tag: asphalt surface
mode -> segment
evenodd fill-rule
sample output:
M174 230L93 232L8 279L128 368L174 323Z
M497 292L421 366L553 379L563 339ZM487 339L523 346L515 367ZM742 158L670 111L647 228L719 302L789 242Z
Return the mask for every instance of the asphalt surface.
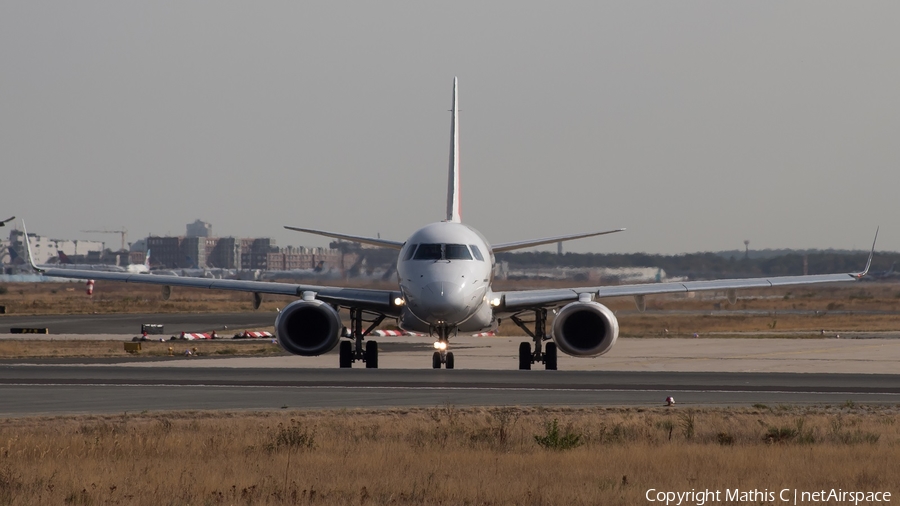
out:
M457 370L431 370L431 344L427 337L379 338L379 370L366 370L359 363L349 370L339 370L334 352L320 357L133 357L105 359L6 359L0 362L0 417L53 414L137 412L171 410L254 410L436 406L526 405L531 406L659 406L671 394L679 406L718 406L767 404L842 405L846 403L900 405L900 338L878 335L847 339L824 338L808 339L678 339L620 339L608 354L592 360L559 355L559 371L546 371L537 363L532 371L517 371L517 350L521 337L506 336L483 338L460 336L452 341ZM255 320L271 325L272 315L261 313L242 313L227 315L89 315L38 317L2 317L3 325L40 326L74 329L88 334L50 335L54 339L78 338L128 340L140 330L140 323L165 323L167 334L191 330L212 330L219 326L252 327ZM124 335L107 334L121 325L130 330ZM176 348L194 346L188 342L176 342ZM170 331L170 325L181 325L177 332ZM40 336L20 336L16 339L34 339Z
M893 375L668 373L577 371L531 371L259 369L216 368L182 369L156 367L48 366L0 366L0 416L9 417L43 414L112 413L170 410L252 410L401 407L454 405L458 407L492 405L565 406L661 406L668 395L674 397L678 406L720 406L770 404L842 405L846 403L900 405L900 381Z

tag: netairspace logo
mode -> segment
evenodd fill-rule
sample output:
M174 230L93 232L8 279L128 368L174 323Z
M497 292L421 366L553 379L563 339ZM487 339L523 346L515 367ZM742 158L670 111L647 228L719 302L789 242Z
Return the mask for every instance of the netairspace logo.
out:
M665 491L654 489L648 489L645 495L646 500L651 503L660 503L669 506L680 506L684 505L703 506L708 503L734 502L738 503L742 502L758 504L764 502L798 505L803 504L829 503L840 504L852 504L856 506L861 503L891 503L891 492L875 491L845 491L841 489L836 489L813 491L802 491L795 489L782 489L778 491L763 489L740 490L736 489L715 490Z

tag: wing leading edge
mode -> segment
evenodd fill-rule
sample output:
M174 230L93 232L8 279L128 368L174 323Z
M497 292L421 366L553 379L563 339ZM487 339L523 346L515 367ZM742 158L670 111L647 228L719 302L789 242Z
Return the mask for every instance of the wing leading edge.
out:
M493 245L491 249L495 253L504 252L536 246L578 239L621 232L627 230L624 228L604 231L576 234L521 241L516 242L504 243Z
M284 226L285 229L344 240L398 250L402 248L404 243L402 242L386 240L378 238L374 238L344 234L326 231L288 226Z

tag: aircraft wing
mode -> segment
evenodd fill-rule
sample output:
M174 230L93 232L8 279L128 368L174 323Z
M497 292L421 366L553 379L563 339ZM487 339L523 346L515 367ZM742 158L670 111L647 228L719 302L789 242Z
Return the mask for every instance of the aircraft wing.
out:
M402 242L386 240L378 238L374 238L337 233L333 232L310 229L288 226L284 226L285 229L345 240L398 250L402 248L404 243Z
M495 297L500 297L501 303L498 309L510 312L530 308L559 306L579 300L580 294L589 294L594 298L600 298L624 296L641 296L659 294L682 293L698 291L723 290L733 290L740 289L842 282L859 280L861 273L774 277L768 278L731 279L685 282L653 283L610 286L518 291L495 292Z
M5 226L5 224L15 219L15 216L14 216L4 220L0 221L0 227Z
M683 293L698 291L723 290L728 291L742 289L857 281L861 279L867 274L872 261L875 245L874 241L864 271L853 273L773 277L765 278L733 279L680 282L654 283L610 286L494 292L494 297L498 298L497 311L503 313L511 313L526 309L534 309L544 307L555 307L579 300L581 294L588 294L592 299L622 296L633 296L642 310L643 296L658 294Z
M596 236L609 234L624 231L625 227L606 231L585 233L544 238L524 241L505 243L493 245L491 249L495 253L504 252L519 249L548 244Z
M338 306L358 308L380 312L392 316L399 315L400 307L392 302L402 294L398 291L293 284L272 282L184 277L164 275L138 274L79 270L73 269L39 268L35 270L45 276L73 279L87 279L184 287L238 291L301 297L307 292L315 293L315 298Z

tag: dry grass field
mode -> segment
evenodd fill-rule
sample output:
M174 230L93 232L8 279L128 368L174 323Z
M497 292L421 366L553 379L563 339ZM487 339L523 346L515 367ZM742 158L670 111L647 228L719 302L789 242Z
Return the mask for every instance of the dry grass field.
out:
M129 356L129 352L124 352L123 341L117 340L66 340L38 341L25 338L13 340L0 340L0 358L10 359L19 358L105 357L120 357ZM131 354L131 356L156 357L170 355L170 349L172 354L182 355L186 350L191 350L193 356L261 356L288 355L280 346L268 340L235 341L230 340L190 341L141 342L141 351Z
M646 490L737 489L859 490L900 492L900 425L897 421L898 408L868 408L849 405L811 408L758 405L752 408L688 410L674 408L628 409L456 408L452 406L410 410L247 413L180 413L9 419L0 421L0 505L75 504L79 505L274 504L470 504L475 505L646 504Z

